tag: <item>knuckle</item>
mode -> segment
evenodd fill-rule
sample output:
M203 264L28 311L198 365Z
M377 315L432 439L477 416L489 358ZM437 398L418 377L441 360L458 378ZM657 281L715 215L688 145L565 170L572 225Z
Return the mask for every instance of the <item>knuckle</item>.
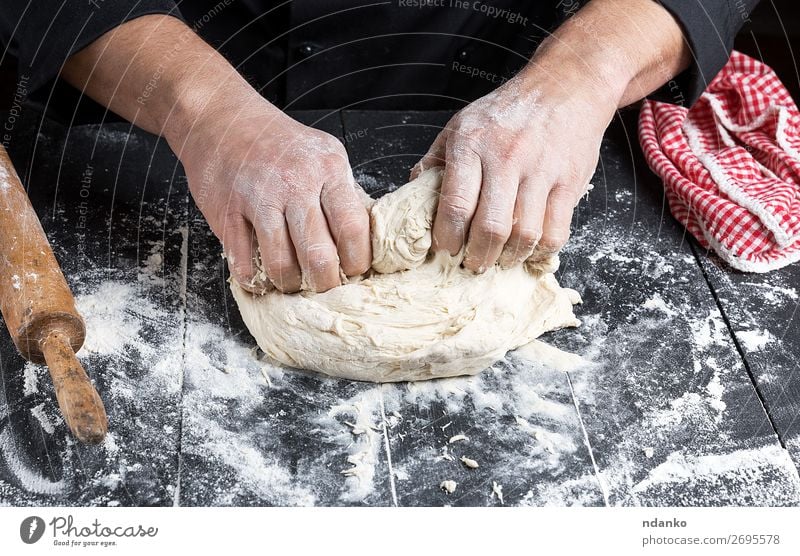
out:
M570 181L564 179L560 179L555 183L550 191L550 195L553 195L557 197L567 197L571 195L574 187Z
M341 263L341 267L346 276L356 276L365 273L369 268L371 264L371 256L370 258L366 252L355 256L347 256L342 258Z
M500 162L505 164L522 160L524 159L525 149L525 145L522 139L518 137L512 137L494 151L494 158Z
M526 227L521 227L513 230L509 241L519 252L526 252L532 250L539 242L541 238L541 232L537 229Z
M495 219L486 219L476 224L477 231L479 235L494 241L505 241L511 236L511 226L505 223Z
M438 213L449 222L463 222L469 220L472 215L472 210L471 203L463 196L457 193L454 193L446 195L442 195L439 204Z
M369 224L368 220L364 218L353 217L338 223L336 227L336 233L335 240L340 240L349 241L367 236L369 232Z
M335 250L326 245L320 245L319 244L309 246L306 252L308 270L313 274L325 274L338 266L338 256Z
M223 217L221 222L216 220L210 223L212 229L222 241L223 245L230 244L235 250L239 244L246 243L249 247L249 242L250 232L249 225L245 219L237 217Z
M554 186L551 190L549 194L553 201L554 202L570 206L571 207L576 204L577 198L576 185L573 183L569 185L564 185L563 182Z
M574 164L569 164L563 171L557 187L566 189L568 191L573 191L589 179L590 175L583 169Z
M322 157L323 164L329 172L336 174L348 173L350 169L348 156L343 147L341 152L336 149L333 150Z
M321 132L317 140L317 152L325 155L325 158L331 161L336 161L347 160L347 152L343 143L336 138L324 132Z
M545 252L552 253L558 252L567 242L569 238L569 231L562 231L551 231L544 235L538 245L539 249Z
M278 258L266 261L264 269L268 276L272 279L290 278L297 274L294 262L292 260L284 258Z
M263 206L256 206L253 215L253 226L260 231L267 235L274 233L284 226L284 211L281 207L273 205Z
M312 229L313 224L306 226L314 212L315 208L313 203L316 199L311 195L301 192L297 192L294 199L287 203L283 216L290 225L295 224L298 229L306 231L300 240L295 242L298 248L309 245L312 240L312 236L308 233Z
M480 158L480 153L482 150L482 143L480 138L473 133L468 135L459 135L448 144L449 157L456 161L462 160L466 158Z

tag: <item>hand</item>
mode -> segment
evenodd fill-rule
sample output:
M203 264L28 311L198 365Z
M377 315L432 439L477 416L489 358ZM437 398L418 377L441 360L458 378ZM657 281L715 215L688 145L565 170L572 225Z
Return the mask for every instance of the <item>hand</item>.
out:
M368 213L363 202L364 194L354 180L344 146L335 137L296 122L259 97L253 97L252 107L232 116L230 112L216 112L200 118L181 152L192 195L213 231L222 242L232 275L245 288L259 293L267 287L266 278L283 292L297 292L300 288L323 292L341 283L340 268L348 277L366 272L371 262ZM258 255L266 277L255 266Z
M498 261L507 268L530 258L544 258L559 251L568 239L573 208L584 194L597 164L602 136L616 108L616 102L553 80L548 76L520 75L486 96L465 107L453 117L412 172L412 177L427 167L445 164L441 194L433 229L433 249L457 254L466 243L463 266L481 273Z
M228 253L234 277L243 284L263 285L253 266L254 252L260 251L267 277L283 291L296 291L304 282L313 289L322 290L338 284L336 257L347 275L367 270L371 258L367 214L360 201L342 146L329 136L291 121L261 97L233 67L178 18L152 13L112 29L68 59L61 74L73 86L145 130L163 135L186 169L192 194ZM571 212L596 163L600 138L616 107L639 100L688 67L692 55L678 23L663 6L650 0L591 0L544 41L527 67L503 87L461 111L441 134L419 167L446 163L443 193L433 233L435 247L457 253L467 241L466 266L475 270L488 267L500 256L505 265L522 259L536 247L539 253L553 252L566 240ZM156 70L161 77L155 87L148 86Z

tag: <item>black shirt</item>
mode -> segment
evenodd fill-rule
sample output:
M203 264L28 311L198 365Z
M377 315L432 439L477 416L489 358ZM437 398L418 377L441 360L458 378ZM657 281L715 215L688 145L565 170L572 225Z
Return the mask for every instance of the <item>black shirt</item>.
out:
M0 40L7 48L5 55L17 57L18 71L28 93L48 98L50 103L67 93L65 87L51 89L66 59L117 25L143 15L158 13L178 16L227 57L240 72L269 99L284 108L334 108L349 107L408 109L456 108L492 90L515 73L527 61L542 38L578 9L585 0L516 1L406 0L345 0L280 2L265 0L188 0L176 2L169 0L93 0L89 1L41 0L37 2L4 2L0 7ZM651 96L669 102L691 106L728 58L734 38L758 0L660 0L681 25L694 56L691 67Z

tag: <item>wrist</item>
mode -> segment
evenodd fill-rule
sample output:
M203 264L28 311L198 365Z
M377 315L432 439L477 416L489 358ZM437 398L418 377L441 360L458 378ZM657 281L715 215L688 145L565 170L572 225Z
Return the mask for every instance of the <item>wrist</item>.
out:
M553 35L546 38L520 73L519 76L527 85L557 95L566 101L573 100L580 102L609 113L609 118L618 107L626 89L633 77L624 56L610 45L605 45L598 48L596 43L581 38L575 35L586 31L573 28L578 26L565 24Z
M561 83L564 91L574 89L578 95L590 92L599 104L613 104L614 108L623 107L644 97L688 67L691 57L680 27L672 15L660 4L651 0L592 0L567 20L550 36L545 39L523 71L540 75L544 74Z
M183 65L181 70L173 74L169 84L169 92L165 96L168 108L163 118L163 135L171 148L182 162L191 153L206 144L216 145L223 136L234 128L236 120L244 120L263 115L283 115L280 111L266 100L242 78L240 74L220 56L213 52L211 60L197 60Z
M594 53L588 53L584 56L571 51L562 44L546 44L558 39L549 38L537 51L531 60L515 78L520 80L526 90L535 91L544 104L559 112L578 115L585 120L585 124L602 133L611 121L618 107L627 85L626 77L619 74L616 66Z

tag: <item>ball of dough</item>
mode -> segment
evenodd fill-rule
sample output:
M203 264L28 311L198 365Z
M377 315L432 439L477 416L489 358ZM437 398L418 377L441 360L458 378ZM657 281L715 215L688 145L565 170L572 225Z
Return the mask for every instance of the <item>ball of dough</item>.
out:
M559 286L551 268L524 264L507 270L496 265L479 275L460 267L461 257L450 257L447 253L429 254L432 224L441 184L442 170L435 167L422 173L417 179L378 200L371 208L373 268L368 274L324 293L304 292L286 295L274 289L262 295L252 295L232 280L231 287L245 323L263 351L272 359L285 365L317 371L337 377L374 382L391 382L475 374L502 358L507 352L530 342L544 332L558 328L579 325L571 306L581 300L576 292Z

